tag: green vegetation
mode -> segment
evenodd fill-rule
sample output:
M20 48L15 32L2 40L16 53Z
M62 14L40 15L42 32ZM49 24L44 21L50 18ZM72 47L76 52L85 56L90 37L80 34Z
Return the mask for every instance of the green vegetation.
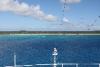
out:
M0 31L0 34L3 34L1 35L6 34L100 34L100 31Z

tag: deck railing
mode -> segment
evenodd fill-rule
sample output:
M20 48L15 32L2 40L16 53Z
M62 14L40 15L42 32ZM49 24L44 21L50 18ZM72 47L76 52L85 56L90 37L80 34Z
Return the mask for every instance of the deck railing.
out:
M64 67L65 66L70 67L68 66L75 67L92 67L90 66L95 67L100 67L100 63L60 63L59 65L59 63L55 66L58 67L56 66ZM51 66L52 67L55 65L53 64L34 64L32 65L22 65L10 66L3 66L6 67L39 67L37 66L41 67L39 66L44 67L45 66L46 67L50 66L49 67Z

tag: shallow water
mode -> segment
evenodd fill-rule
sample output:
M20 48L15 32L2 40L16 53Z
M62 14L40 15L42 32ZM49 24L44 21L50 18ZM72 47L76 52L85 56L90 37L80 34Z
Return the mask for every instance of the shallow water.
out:
M13 56L14 52L16 53L17 57L17 64L29 64L46 63L53 63L53 59L52 52L54 47L55 49L55 46L58 50L59 55L57 57L57 62L68 63L96 63L100 63L100 35L0 35L0 66L7 65L13 65ZM91 66L86 66L89 67L93 67ZM75 66L70 66L73 67ZM94 66L97 67L99 66ZM69 65L68 67L70 67ZM86 67L85 65L84 67Z

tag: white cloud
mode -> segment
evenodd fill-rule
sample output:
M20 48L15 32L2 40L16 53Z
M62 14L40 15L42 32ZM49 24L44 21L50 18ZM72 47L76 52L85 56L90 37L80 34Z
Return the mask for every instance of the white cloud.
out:
M68 4L75 3L79 3L81 1L79 0L59 0L63 3L67 3Z
M62 20L63 22L67 22L68 24L69 20L69 18L68 20L65 16Z
M46 20L51 21L55 21L56 17L55 17L52 15L47 15L45 18Z
M21 3L20 4L18 0L0 0L0 11L8 11L12 12L16 14L27 16L31 16L35 18L37 18L41 20L50 21L56 21L57 19L57 17L51 14L44 14L46 13L42 11L39 5L28 5L28 4L23 2Z

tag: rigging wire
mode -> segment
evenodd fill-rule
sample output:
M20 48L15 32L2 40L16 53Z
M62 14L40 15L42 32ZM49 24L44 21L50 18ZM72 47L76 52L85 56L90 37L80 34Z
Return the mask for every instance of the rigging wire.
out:
M67 1L68 0L64 0L62 11L62 18L65 18L65 15L67 11L68 6ZM65 22L62 20L61 18L61 22ZM59 24L61 25L65 24L63 23Z

